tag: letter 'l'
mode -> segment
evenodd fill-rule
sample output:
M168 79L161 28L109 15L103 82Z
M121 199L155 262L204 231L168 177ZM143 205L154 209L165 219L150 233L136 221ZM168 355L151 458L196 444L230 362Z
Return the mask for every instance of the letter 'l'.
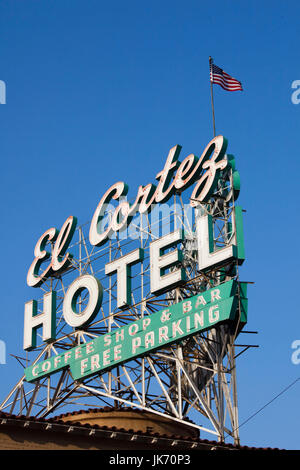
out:
M236 259L240 265L245 260L244 250L244 246L241 208L237 205L234 211L234 234L232 238L233 243L222 248L215 249L214 242L213 223L213 219L210 214L197 217L197 235L198 257L198 269L201 271L220 265L225 261Z

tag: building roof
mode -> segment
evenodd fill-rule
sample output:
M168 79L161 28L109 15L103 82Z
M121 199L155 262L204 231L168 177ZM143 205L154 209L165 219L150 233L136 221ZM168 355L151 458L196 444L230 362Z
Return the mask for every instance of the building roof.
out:
M73 420L69 421L64 419L69 416L79 415L82 413L93 413L100 410L98 409L81 410L69 413L50 418L41 418L12 415L4 412L0 412L0 431L2 426L8 427L15 426L25 427L29 430L52 431L81 435L94 439L98 437L102 439L119 439L130 441L138 441L150 447L158 444L169 446L175 450L177 446L184 444L186 451L191 450L281 450L270 448L261 448L221 443L216 441L187 436L177 435L162 434L154 432L137 431L121 428L105 426L85 424ZM105 411L111 411L111 408L107 407L99 409Z

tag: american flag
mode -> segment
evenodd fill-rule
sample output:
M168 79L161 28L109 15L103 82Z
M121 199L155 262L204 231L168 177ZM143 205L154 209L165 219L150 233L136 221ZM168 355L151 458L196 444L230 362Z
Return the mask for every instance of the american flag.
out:
M210 79L211 83L215 83L220 85L224 90L231 91L235 91L239 90L243 91L242 85L239 81L232 77L228 74L222 69L215 65L211 59L210 64Z

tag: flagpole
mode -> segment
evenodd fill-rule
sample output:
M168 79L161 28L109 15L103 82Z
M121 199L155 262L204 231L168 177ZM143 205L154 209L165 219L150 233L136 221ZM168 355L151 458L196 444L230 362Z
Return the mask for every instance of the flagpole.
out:
M210 77L211 98L212 111L213 125L213 134L214 138L216 136L215 123L215 117L214 106L213 89L213 84ZM211 69L213 61L212 57L209 57L209 69L211 73Z

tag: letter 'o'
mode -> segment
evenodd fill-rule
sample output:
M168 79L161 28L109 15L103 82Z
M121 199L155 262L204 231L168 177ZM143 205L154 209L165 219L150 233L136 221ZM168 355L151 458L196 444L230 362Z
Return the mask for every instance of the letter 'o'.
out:
M101 283L96 277L87 274L79 277L72 282L68 289L63 302L63 315L65 320L71 327L78 328L88 324L93 320L101 307L103 296L103 288ZM79 297L85 289L87 289L89 298L86 307L80 312L76 312L76 304Z

